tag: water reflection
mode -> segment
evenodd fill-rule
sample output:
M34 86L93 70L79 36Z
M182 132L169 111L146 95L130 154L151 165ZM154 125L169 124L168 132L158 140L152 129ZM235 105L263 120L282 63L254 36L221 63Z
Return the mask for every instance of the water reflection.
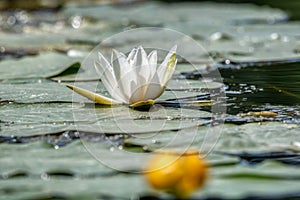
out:
M281 64L268 66L252 67L248 67L240 69L219 69L224 81L227 86L228 108L228 113L234 114L253 110L254 108L271 105L275 105L296 106L300 104L300 63L292 63L290 64Z

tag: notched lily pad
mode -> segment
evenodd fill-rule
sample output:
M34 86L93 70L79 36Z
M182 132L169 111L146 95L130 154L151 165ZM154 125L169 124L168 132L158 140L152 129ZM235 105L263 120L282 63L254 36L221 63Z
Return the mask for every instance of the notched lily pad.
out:
M52 52L47 53L43 53L39 55L30 57L25 57L18 60L5 60L0 63L0 80L14 79L39 78L45 78L54 76L59 74L71 67L75 64L78 65L82 58L72 58L66 55L58 53Z

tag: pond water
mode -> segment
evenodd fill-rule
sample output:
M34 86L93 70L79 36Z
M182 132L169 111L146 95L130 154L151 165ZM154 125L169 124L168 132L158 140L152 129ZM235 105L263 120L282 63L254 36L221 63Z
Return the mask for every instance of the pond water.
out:
M299 106L300 90L299 86L300 81L299 77L300 77L299 69L300 65L297 63L293 63L289 64L282 64L271 66L262 66L238 69L222 69L220 70L225 83L228 87L227 91L228 103L234 103L234 105L229 107L228 113L246 112L256 108L264 109L264 107L272 105L275 106L281 105L287 107L295 107Z

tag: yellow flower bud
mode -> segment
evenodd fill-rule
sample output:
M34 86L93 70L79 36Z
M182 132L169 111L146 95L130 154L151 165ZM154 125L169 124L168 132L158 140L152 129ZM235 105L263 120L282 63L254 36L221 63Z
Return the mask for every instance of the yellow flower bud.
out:
M153 188L159 190L163 190L171 193L180 198L186 198L194 191L203 185L206 179L207 179L208 167L207 163L202 159L201 159L198 151L190 150L182 154L175 152L170 150L166 152L156 152L149 160L146 166L145 171L145 175L148 182Z

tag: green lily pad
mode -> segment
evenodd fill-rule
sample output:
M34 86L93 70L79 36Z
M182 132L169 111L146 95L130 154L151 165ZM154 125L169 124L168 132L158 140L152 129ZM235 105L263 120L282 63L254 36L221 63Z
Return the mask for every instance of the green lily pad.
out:
M292 22L281 24L251 24L239 26L234 25L218 26L211 24L203 24L202 21L191 21L187 23L176 22L168 25L168 27L185 33L190 35L202 45L209 52L218 59L222 60L226 59L230 59L234 61L251 61L278 60L295 58L299 58L297 51L299 47L298 39L299 37L299 22ZM195 27L202 27L201 30L196 29Z
M241 165L234 167L233 166L227 167L219 167L213 168L211 172L212 176L213 176L204 189L197 191L193 196L198 198L202 196L214 196L212 197L221 196L224 198L237 199L244 198L251 195L271 195L292 193L298 191L299 184L297 180L298 178L299 170L298 168L272 162L267 162L263 164L258 166L241 166ZM293 180L293 177L297 179Z
M62 45L66 45L65 40L66 39L59 34L40 32L36 32L38 33L18 33L14 34L6 33L0 33L0 42L1 46L13 48L13 47L30 48L39 48L46 47L50 48L57 47L55 48L62 47L64 46Z
M0 176L2 178L0 191L2 199L11 196L4 191L12 189L15 198L19 197L37 198L45 195L45 189L50 193L59 193L59 195L77 198L81 196L94 198L98 196L109 194L109 185L113 184L118 188L112 196L121 197L135 195L137 190L142 191L147 188L141 176L128 176L121 174L115 174L114 170L106 167L99 161L95 159L88 153L83 145L79 142L73 144L61 149L55 150L52 148L47 148L42 142L30 143L32 144L20 145L1 144L1 148L7 153L2 153L1 157ZM122 189L128 182L131 179L131 185L129 190ZM136 183L134 190L131 186ZM77 189L78 186L83 189ZM58 188L64 188L63 190Z
M197 148L204 150L207 148L213 148L214 151L233 152L240 152L247 151L252 152L275 151L287 150L295 141L299 141L297 131L298 133L300 127L297 125L287 125L276 122L270 122L262 124L253 123L242 125L235 125L225 124L221 127L200 127L196 129L191 129L190 131L168 132L154 136L156 138L143 139L143 140L132 138L127 139L127 142L136 144L145 145L150 149L154 150L163 146L166 145L175 134L179 139L172 143L175 147L185 146L188 143ZM154 139L156 143L151 142ZM192 142L190 138L193 138Z
M117 31L122 29L106 23L96 22L92 24L86 23L78 29L73 28L66 24L61 24L60 27L56 27L52 24L45 24L43 28L38 29L29 26L27 27L30 31L12 34L4 32L0 33L0 45L7 49L11 48L32 49L39 51L51 50L55 49L62 50L67 50L73 47L79 47L85 49L89 49L94 46L113 33L112 31ZM61 20L60 18L55 20Z
M141 25L146 25L150 26L164 24L176 21L184 21L184 22L197 19L203 19L203 21L209 24L238 23L247 23L255 21L268 23L269 22L280 21L287 18L287 15L283 12L277 9L268 8L264 8L252 5L219 4L213 3L191 3L171 4L166 4L149 2L147 3L141 4L130 7L115 7L111 5L99 6L96 5L81 7L74 5L69 5L65 8L64 13L69 16L75 15L75 14L100 20L111 21L120 24L120 19L123 19L123 24L130 23ZM222 9L216 9L216 7L222 7ZM164 12L168 9L168 13ZM155 11L156 15L152 15Z
M42 135L42 134L68 130L78 130L96 132L96 133L135 134L154 132L169 130L176 130L196 126L209 121L211 114L207 112L196 110L168 108L165 108L161 106L156 106L149 112L142 112L131 109L126 106L106 107L94 107L94 105L88 107L83 104L66 104L53 103L51 104L9 104L1 106L1 115L0 120L2 124L6 124L1 129L1 134L6 136L13 135L21 136L36 135Z
M1 100L5 100L17 102L21 103L54 102L72 102L72 91L66 88L64 84L57 83L48 81L44 82L40 81L33 83L18 84L8 83L9 84L4 83L0 84L1 92Z
M58 53L50 52L48 53L43 53L37 56L21 58L20 60L5 60L0 63L0 80L14 79L37 78L45 78L57 75L64 71L71 66L79 62L83 58L72 58L65 55Z

